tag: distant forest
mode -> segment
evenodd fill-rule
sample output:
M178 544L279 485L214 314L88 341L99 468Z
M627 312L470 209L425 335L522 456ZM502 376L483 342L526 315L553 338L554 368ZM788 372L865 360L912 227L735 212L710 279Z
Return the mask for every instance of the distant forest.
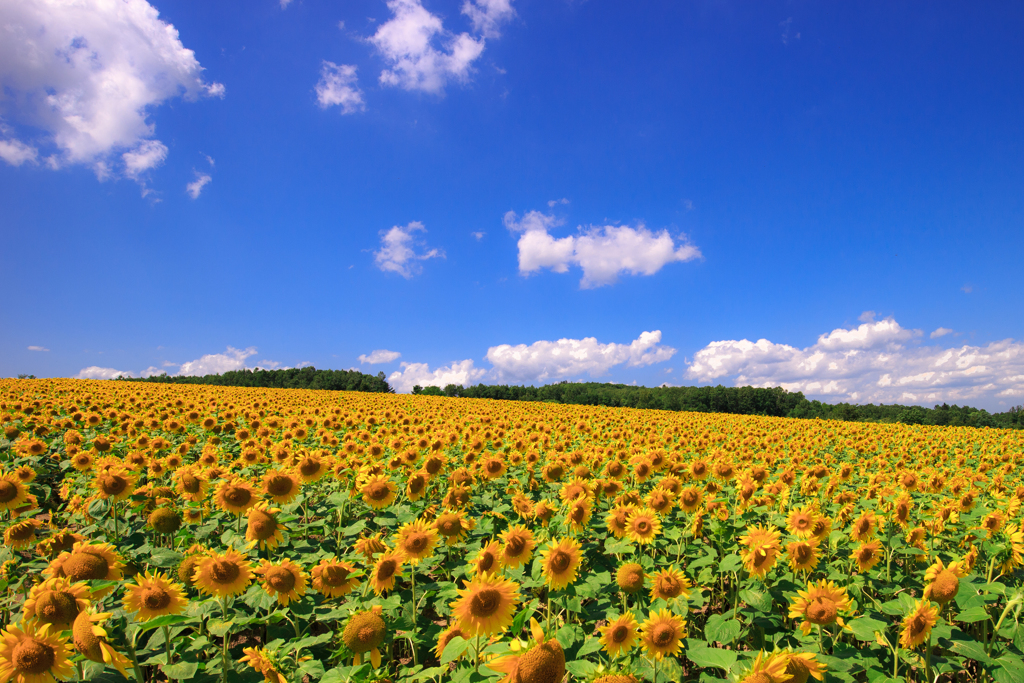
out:
M468 388L452 384L444 388L415 386L412 393L424 395L651 409L760 415L809 419L817 418L846 421L953 426L990 427L1024 429L1024 407L1018 406L1002 413L992 413L973 407L942 404L931 408L893 404L879 405L831 404L808 400L799 392L789 392L781 388L728 387L720 386L692 387L646 387L617 384L562 382L543 386L475 385ZM242 370L198 377L161 375L147 378L119 378L123 381L276 388L292 388L393 393L384 373L370 375L354 370L317 370L311 366L299 369L277 370Z

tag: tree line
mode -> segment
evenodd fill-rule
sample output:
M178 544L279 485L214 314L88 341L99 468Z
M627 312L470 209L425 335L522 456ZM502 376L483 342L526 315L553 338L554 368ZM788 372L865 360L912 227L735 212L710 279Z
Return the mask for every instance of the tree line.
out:
M307 367L275 370L245 369L201 376L169 376L165 374L143 378L118 377L119 380L128 381L167 384L186 384L262 388L277 388L394 393L382 371L375 376L353 370L319 370L311 366Z

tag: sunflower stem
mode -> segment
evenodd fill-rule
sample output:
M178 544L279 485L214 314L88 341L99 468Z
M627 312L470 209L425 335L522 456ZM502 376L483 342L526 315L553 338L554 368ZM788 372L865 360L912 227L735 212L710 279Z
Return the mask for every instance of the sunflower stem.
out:
M930 629L928 638L925 644L925 665L926 683L932 683L933 681L931 666L931 652L932 648L931 646L932 634Z
M126 649L133 668L133 672L137 682L140 683L145 683L145 679L137 658L134 645L134 636L130 642L126 642Z
M653 676L653 683L657 683L657 657L652 658Z
M229 655L230 632L226 631L223 637L222 654L222 662L221 683L227 683L227 670ZM227 598L222 596L221 600L222 616L224 622L228 622Z
M479 670L481 654L480 640L481 636L477 634L476 639L476 647L475 645L476 653L476 658L475 669L476 673L479 673Z
M166 654L167 660L166 664L171 666L173 657L172 652L172 647L170 637L170 631L169 626L165 625L162 628L165 639Z

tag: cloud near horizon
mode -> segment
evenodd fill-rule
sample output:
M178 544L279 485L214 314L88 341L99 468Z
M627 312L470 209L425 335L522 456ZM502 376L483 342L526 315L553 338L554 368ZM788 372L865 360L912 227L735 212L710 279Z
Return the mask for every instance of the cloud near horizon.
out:
M877 321L866 322L853 329L839 328L820 336L815 344L803 349L762 339L755 342L744 339L712 342L696 353L686 373L687 378L701 382L715 382L730 378L736 386L780 387L830 402L925 404L977 402L1012 403L1024 396L1024 343L1009 338L980 346L966 345L950 348L920 343L923 331L903 328L892 317Z

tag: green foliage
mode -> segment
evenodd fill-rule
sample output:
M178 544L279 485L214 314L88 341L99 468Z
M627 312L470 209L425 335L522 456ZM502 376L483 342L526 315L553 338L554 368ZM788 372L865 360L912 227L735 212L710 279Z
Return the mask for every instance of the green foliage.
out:
M276 388L394 393L382 371L375 376L352 370L319 370L313 367L305 367L277 370L252 370L246 369L202 376L170 376L163 374L147 378L135 378L119 377L121 381L143 382L165 384L185 384L264 388Z

